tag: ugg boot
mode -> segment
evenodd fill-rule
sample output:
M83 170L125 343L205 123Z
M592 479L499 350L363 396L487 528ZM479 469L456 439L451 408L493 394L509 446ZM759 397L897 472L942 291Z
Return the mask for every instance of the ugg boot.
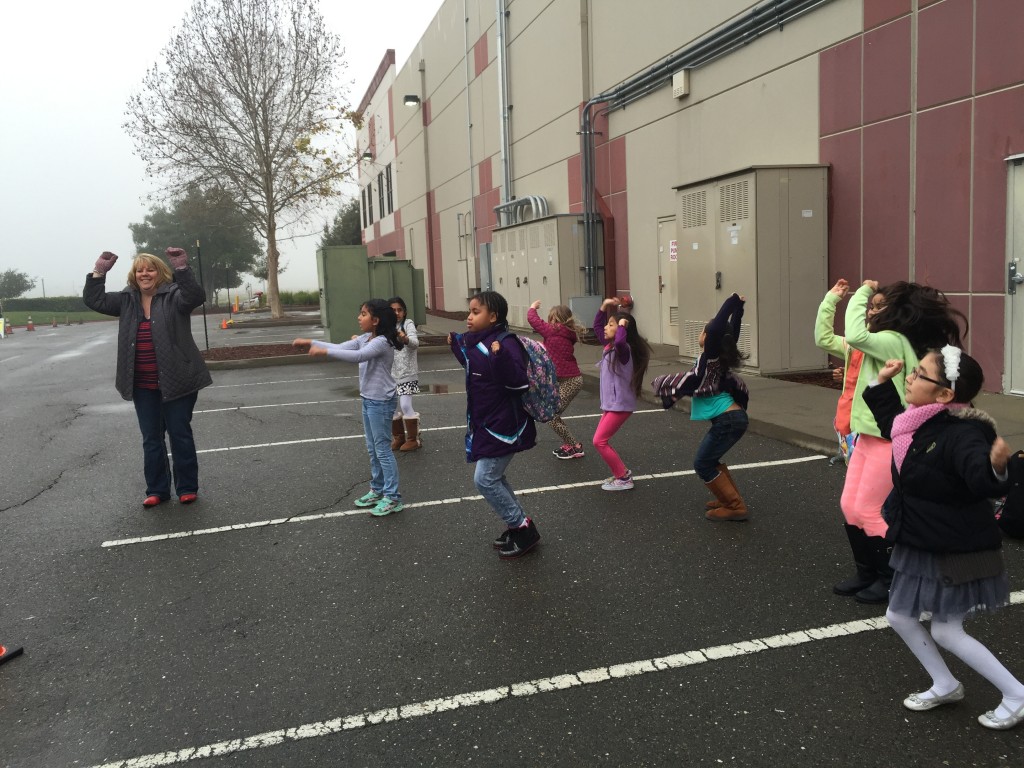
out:
M844 524L852 552L856 571L855 575L834 585L833 592L838 595L845 596L853 596L873 584L878 577L875 567L874 554L867 536L863 529L854 525Z
M411 418L404 418L404 424L406 436L406 441L400 446L400 451L405 452L417 450L421 447L421 442L419 438L419 414L417 413Z
M392 433L391 450L395 451L400 449L406 441L405 427L402 418L393 418L392 423Z
M708 520L717 521L745 521L748 517L748 512L744 501L728 475L724 472L720 472L713 480L705 484L720 503L719 507L707 510L705 516Z
M889 564L891 552L891 547L882 536L865 537L872 552L872 560L878 577L871 585L856 593L855 598L857 602L868 604L883 604L888 602L890 588L893 576L893 570Z
M730 473L727 466L723 464L719 464L716 468L719 472L724 474L730 483L734 484ZM706 502L706 509L715 509L721 506L721 502L716 498L716 499Z

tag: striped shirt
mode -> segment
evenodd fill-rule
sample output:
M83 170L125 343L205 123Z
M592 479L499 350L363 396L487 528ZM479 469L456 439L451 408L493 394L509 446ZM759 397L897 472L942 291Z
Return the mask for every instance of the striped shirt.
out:
M159 386L157 363L150 320L144 319L139 322L136 344L134 386L138 388L157 390Z

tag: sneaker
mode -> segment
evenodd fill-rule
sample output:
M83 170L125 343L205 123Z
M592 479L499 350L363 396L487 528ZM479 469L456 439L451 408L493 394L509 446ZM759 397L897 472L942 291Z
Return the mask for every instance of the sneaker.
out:
M581 458L585 455L581 444L574 445L564 445L552 452L556 458L565 460Z
M513 529L507 528L504 532L497 537L492 543L493 549L500 549L507 544L511 537L511 533Z
M383 494L377 492L371 489L368 493L354 501L355 506L362 508L374 507L383 498Z
M499 557L505 559L515 558L524 555L540 541L540 535L532 520L527 518L527 526L508 530L508 540L498 551Z
M631 472L627 471L626 475L621 478L610 478L602 484L601 489L607 491L620 491L633 489L634 484Z
M369 512L375 516L386 516L390 514L402 511L405 505L399 500L390 499L382 496L374 508Z

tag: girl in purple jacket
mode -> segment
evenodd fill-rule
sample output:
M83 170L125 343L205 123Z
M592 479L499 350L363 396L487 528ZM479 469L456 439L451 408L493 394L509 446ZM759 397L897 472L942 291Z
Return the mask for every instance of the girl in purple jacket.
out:
M560 417L583 387L583 377L574 354L574 346L586 329L577 323L570 308L564 305L556 305L551 308L546 322L539 317L538 310L542 303L538 300L532 303L527 314L527 319L533 330L541 335L543 343L555 366L558 386L559 404L555 417L548 423L561 440L561 446L551 452L556 458L566 460L584 457L583 447Z
M597 364L600 370L600 395L602 415L593 439L593 445L614 474L600 486L607 491L629 490L634 486L632 474L626 467L617 453L609 444L610 439L622 426L636 408L636 399L640 392L650 357L650 347L644 338L639 335L634 318L630 314L617 310L619 299L609 298L604 300L594 319L595 336L606 341L603 356Z
M525 349L516 335L508 333L507 318L508 306L504 297L493 291L483 291L470 299L466 334L449 334L448 341L453 353L466 370L467 414L466 451L468 463L476 463L474 482L479 491L508 527L492 544L501 558L514 558L525 554L539 542L540 535L532 520L526 516L505 474L507 468L515 454L534 447L536 439L535 422L522 407L522 393L529 388Z

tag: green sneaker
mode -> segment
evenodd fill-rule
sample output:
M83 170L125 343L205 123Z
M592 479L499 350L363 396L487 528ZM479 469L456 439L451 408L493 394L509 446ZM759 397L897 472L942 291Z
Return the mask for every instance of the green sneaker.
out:
M405 505L399 500L393 500L386 497L381 497L379 501L374 508L370 511L373 516L383 516L402 511Z
M384 498L382 494L371 489L368 493L353 502L357 507L364 508L373 507L377 505L380 500Z

